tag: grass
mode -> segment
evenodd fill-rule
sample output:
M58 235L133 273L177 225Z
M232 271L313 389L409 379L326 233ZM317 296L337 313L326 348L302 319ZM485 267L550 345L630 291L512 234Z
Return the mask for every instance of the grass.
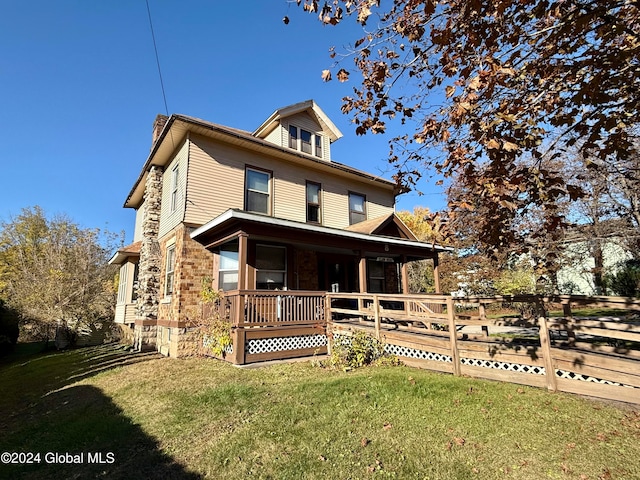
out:
M111 346L38 356L29 361L17 360L0 366L0 381L4 392L0 399L0 452L92 452L113 453L114 463L92 464L68 464L0 465L0 478L238 478L311 479L315 478L524 479L557 478L561 479L640 478L640 411L528 387L449 376L405 367L366 368L348 372L322 370L307 363L284 364L256 369L239 369L219 361L198 359L176 360L130 354Z

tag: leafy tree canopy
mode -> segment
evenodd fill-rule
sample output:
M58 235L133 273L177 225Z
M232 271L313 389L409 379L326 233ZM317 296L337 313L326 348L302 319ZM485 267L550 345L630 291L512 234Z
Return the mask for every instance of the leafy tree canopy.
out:
M109 256L116 244L116 237L112 234L95 229L83 229L64 216L48 218L42 209L37 207L23 209L20 215L0 224L0 299L17 312L34 330L34 335L48 339L52 332L52 328L59 320L77 328L111 316L115 298L113 288L113 270L108 264Z
M555 206L565 199L575 200L583 195L580 176L569 177L556 160L567 147L578 149L600 166L613 159L618 165L637 155L631 131L640 114L640 2L629 0L497 0L489 2L477 0L331 0L295 0L307 11L317 13L321 22L331 26L350 18L362 25L364 33L346 52L331 51L338 81L347 81L357 71L361 76L351 95L344 98L342 112L353 115L357 134L386 132L390 120L400 121L411 132L392 139L389 160L400 188L413 188L427 170L458 179L466 196L449 198L452 215L484 206L479 226L484 244L497 249L518 241L519 219L533 211L539 221L527 232L529 236L544 235L562 226L564 213ZM323 79L331 80L333 70L324 70ZM343 62L347 58L353 59L353 68Z

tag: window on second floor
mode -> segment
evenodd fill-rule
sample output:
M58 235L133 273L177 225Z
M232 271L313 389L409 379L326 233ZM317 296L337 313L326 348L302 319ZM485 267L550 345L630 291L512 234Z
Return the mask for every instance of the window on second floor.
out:
M317 183L308 181L306 184L306 221L310 223L322 223L321 212L321 185Z
M169 296L173 293L174 285L175 256L175 244L168 247L166 251L166 260L165 283L165 288L164 290L165 296Z
M171 192L170 211L173 212L176 210L178 202L178 183L179 169L179 165L177 165L172 169L171 178Z
M248 168L246 169L245 196L245 211L260 213L270 215L270 192L271 174L269 172Z
M349 224L352 225L366 220L366 197L363 195L351 192L349 192Z

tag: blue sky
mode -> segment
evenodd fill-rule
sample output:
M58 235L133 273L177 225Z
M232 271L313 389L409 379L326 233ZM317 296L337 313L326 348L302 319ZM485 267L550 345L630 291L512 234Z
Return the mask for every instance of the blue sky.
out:
M25 207L39 205L49 214L65 213L82 226L104 228L116 232L125 230L127 242L132 239L134 212L121 207L150 150L152 122L157 113L165 113L145 0L37 0L1 0L0 19L0 219L7 220ZM336 27L323 27L315 18L283 0L245 0L241 2L214 0L169 1L149 0L169 112L186 114L251 132L277 108L313 98L345 135L332 148L333 160L390 178L386 160L388 149L386 136L356 136L349 117L340 112L341 98L352 91L351 83L322 83L320 72L331 64L327 49L334 44L339 51L362 33L352 21ZM398 209L410 209L415 205L425 205L434 210L445 206L436 186L421 184L426 195L408 194L399 198ZM288 26L281 21L286 14L292 20Z

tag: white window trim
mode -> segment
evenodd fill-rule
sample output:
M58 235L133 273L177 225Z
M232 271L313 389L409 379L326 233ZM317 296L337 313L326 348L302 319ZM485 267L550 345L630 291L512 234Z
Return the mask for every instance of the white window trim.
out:
M323 218L322 211L322 192L323 192L321 183L309 180L305 180L305 215L307 223L322 225ZM312 185L318 187L318 200L317 204L312 205L317 205L318 209L318 221L316 222L309 220L308 209L311 204L308 199L308 191L309 185Z
M176 254L176 250L175 243L166 246L166 264L165 268L164 289L164 297L170 299L172 295L175 288L175 272ZM171 292L168 292L169 283L168 281L171 274ZM172 252L173 259L170 258L170 252ZM172 260L171 262L168 260Z
M348 203L349 225L353 225L361 222L352 222L352 218L351 216L352 212L359 214L359 212L351 209L351 200L352 196L357 196L363 198L363 210L362 214L364 217L362 221L366 221L368 218L367 197L363 194L357 192L349 191L348 194Z
M245 202L245 211L271 216L273 208L272 204L273 200L272 189L273 191L273 173L270 171L248 166L245 166L245 189L244 193L245 197L244 204ZM268 200L267 201L267 213L253 211L248 209L248 192L256 192L264 195L264 192L256 190L249 189L248 182L248 172L251 171L258 173L263 174L268 176L267 189Z

